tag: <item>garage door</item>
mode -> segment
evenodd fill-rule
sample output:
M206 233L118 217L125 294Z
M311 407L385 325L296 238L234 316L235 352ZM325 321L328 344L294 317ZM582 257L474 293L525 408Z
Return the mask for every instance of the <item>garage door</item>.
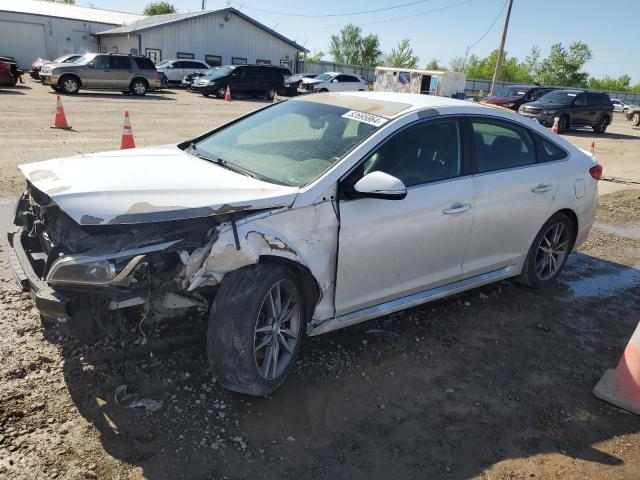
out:
M15 57L18 63L22 68L29 69L34 60L46 54L45 43L44 25L40 24L0 20L0 56L3 55Z

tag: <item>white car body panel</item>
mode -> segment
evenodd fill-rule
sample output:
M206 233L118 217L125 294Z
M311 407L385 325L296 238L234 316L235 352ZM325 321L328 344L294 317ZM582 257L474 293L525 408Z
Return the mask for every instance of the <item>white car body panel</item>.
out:
M320 81L315 78L303 78L301 84L302 85L312 85L315 91L325 90L328 92L351 92L364 91L368 90L368 85L356 75L349 74L345 74L359 79L359 82L333 82L340 75L344 74L340 72L325 72L325 74L332 75L331 79L324 81Z
M80 224L135 223L137 213L149 213L157 221L195 209L210 215L246 211L234 224L222 223L210 244L184 256L190 290L224 281L225 274L269 256L296 263L310 272L320 293L308 334L322 333L520 273L522 261L537 231L554 212L570 208L578 218L577 246L586 238L594 218L597 204L597 183L588 172L595 159L535 122L511 112L442 97L380 92L332 94L333 101L358 101L375 109L378 100L408 104L406 109L394 115L318 179L301 188L281 186L249 178L190 155L173 146L118 151L53 160L19 166L26 178ZM486 115L515 122L559 144L570 154L564 160L520 168L462 177L410 188L404 200L381 200L375 199L337 200L337 184L381 142L402 127L421 119L440 118L445 115ZM471 207L455 214L442 213L453 206L467 204ZM530 191L540 184L552 184L550 191L536 193Z
M202 63L202 68L167 68L166 65L162 67L157 68L158 72L162 72L166 75L169 82L182 82L185 76L191 73L205 71L211 68L211 67ZM184 61L196 62L203 63L196 60L181 60L179 59L172 62L171 65L174 65L174 63Z

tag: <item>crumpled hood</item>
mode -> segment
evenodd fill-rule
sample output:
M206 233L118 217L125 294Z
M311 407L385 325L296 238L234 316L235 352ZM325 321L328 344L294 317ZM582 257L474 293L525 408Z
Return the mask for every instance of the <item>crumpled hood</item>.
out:
M327 81L319 80L318 80L314 78L303 78L302 81L303 84L311 84L324 83Z
M299 188L278 185L251 178L186 153L175 146L176 145L122 150L55 159L34 163L20 165L19 169L34 187L43 192L68 215L80 224L88 225L144 223L192 218L252 209L271 208L292 205Z

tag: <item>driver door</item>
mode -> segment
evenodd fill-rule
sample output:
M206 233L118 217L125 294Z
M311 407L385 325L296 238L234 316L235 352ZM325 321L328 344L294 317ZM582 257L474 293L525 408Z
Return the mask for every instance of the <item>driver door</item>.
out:
M456 118L421 121L405 128L391 137L368 156L340 185L340 223L335 305L337 315L341 315L450 283L460 279L462 272L461 265L473 219L474 187L471 177L467 175L469 167L465 153L462 122ZM382 171L403 181L407 189L407 196L401 200L388 200L372 198L360 198L353 187L364 175L374 171Z
M89 88L109 88L113 86L113 75L110 63L110 57L107 55L98 55L88 65L86 76L83 83Z

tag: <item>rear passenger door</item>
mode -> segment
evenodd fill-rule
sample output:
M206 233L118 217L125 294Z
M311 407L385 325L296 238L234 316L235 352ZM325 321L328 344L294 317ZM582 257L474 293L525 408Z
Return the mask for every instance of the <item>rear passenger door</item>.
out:
M123 91L128 90L132 77L133 72L131 64L131 58L127 56L111 56L110 59L111 70L112 70L113 87Z
M549 163L537 163L535 140L536 134L515 123L492 117L468 117L474 163L473 181L476 193L474 221L462 267L464 277L469 277L499 269L514 264L526 255L532 238L548 217L559 181Z
M576 126L584 125L589 124L589 117L590 119L588 101L586 93L579 93L575 98L573 104L571 119L571 125Z

